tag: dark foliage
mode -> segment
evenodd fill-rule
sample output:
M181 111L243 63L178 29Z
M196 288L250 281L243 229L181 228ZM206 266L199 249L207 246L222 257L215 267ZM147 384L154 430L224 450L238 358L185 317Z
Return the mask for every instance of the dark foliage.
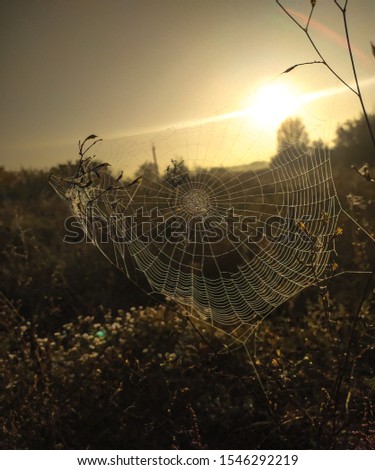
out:
M204 339L190 323L170 306L154 304L89 244L70 245L63 243L65 211L63 204L48 186L48 173L41 171L9 172L1 168L0 235L1 290L0 305L0 367L2 394L0 406L0 447L8 449L171 449L334 448L375 449L374 407L375 399L374 363L374 283L365 275L342 275L323 286L306 290L275 311L262 325L249 348L264 389L260 385L245 349L215 354L226 340L221 334L198 325ZM371 145L362 140L361 119L347 124L339 131L332 155L338 193L345 208L370 232L374 233L374 183L367 181L349 167L370 161ZM351 221L343 220L343 234L337 241L338 269L369 270L375 265L373 246Z

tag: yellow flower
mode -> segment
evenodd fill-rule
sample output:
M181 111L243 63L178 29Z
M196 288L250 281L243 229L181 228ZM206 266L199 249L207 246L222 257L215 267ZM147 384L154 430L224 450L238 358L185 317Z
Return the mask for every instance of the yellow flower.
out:
M338 236L342 235L343 231L343 228L342 227L338 227L336 230L335 235Z

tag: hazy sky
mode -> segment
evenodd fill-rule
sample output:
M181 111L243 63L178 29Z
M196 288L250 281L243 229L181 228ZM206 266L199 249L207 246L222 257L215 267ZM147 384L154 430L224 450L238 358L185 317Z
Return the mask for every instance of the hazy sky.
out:
M340 83L319 65L301 68L280 77L281 72L295 63L316 60L317 56L304 36L272 0L0 0L0 108L1 112L0 135L1 149L0 164L12 169L27 167L46 167L75 158L77 140L93 132L108 140L194 121L209 121L210 117L233 113L252 105L259 96L259 88L265 83L287 85L293 94L311 96L304 105L295 111L307 120L307 125L319 130L325 139L334 129L337 122L359 115L360 109L355 99L347 92L339 92ZM375 0L349 0L348 11L349 26L360 79L364 85L363 91L370 111L375 111L375 61L368 42L375 41ZM339 13L332 0L317 0L311 31L332 65L350 82L351 76ZM292 0L284 2L300 18L309 13L310 0ZM268 126L264 119L256 123L265 127L265 133L273 131L278 121L270 119Z

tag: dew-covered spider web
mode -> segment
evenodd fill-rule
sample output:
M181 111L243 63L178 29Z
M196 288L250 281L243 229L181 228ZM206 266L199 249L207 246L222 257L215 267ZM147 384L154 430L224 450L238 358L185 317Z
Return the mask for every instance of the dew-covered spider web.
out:
M335 248L334 242L338 219L341 210L332 177L329 153L324 145L293 144L283 149L271 163L257 161L257 148L244 120L239 119L236 126L224 120L101 142L91 135L80 147L80 162L75 175L66 178L52 177L52 185L69 206L73 216L77 218L88 239L129 278L151 295L160 295L176 303L186 315L224 331L231 337L243 343L264 318L279 306L306 287L318 284L326 278Z

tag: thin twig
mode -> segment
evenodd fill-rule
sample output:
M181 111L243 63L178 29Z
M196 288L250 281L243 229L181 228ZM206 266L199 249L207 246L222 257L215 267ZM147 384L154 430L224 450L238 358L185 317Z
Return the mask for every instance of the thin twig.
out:
M316 61L310 61L296 64L288 68L283 72L281 73L283 74L291 72L291 71L300 66L316 64L324 64L324 62L322 61L318 61L314 60Z
M355 83L355 87L353 87L346 81L330 66L317 46L309 31L309 27L314 9L315 5L313 4L305 27L281 4L281 0L276 0L276 2L284 12L306 35L310 43L321 60L315 62L324 64L331 73L353 93L358 97L373 146L375 147L375 135L373 131L365 105L360 87L352 49L347 21L347 10L348 0L346 0L343 6L336 0L333 1L342 13L346 39L351 65ZM288 72L292 70L299 65L305 65L303 64L298 64L287 69Z
M357 95L359 99L362 109L363 113L371 138L374 147L375 149L375 136L371 126L366 108L364 102L360 86L359 84L357 72L353 55L349 33L347 21L346 9L348 0L345 1L344 7L341 7L337 1L335 0L335 3L341 11L343 16L343 20L347 45L351 63L353 75L357 91Z
M337 73L335 71L328 63L324 57L315 43L309 32L308 27L311 19L310 17L306 26L304 26L296 20L292 14L282 5L280 0L276 0L276 2L279 6L292 21L304 32L315 51L318 55L322 62L322 64L326 66L331 73L349 89L358 96L358 92L352 87Z
M309 26L312 16L315 6L315 4L312 4L312 5L308 19L305 29L306 29L306 32L308 30Z

